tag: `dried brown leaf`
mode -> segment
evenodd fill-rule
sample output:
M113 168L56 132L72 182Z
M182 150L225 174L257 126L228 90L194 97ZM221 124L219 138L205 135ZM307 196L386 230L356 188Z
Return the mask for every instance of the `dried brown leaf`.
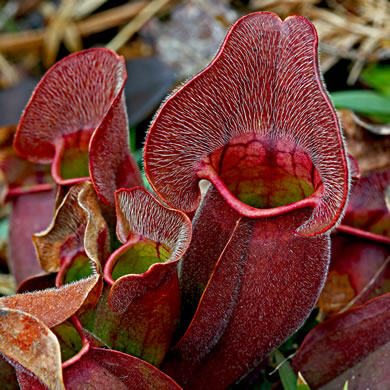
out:
M13 296L0 298L0 308L16 309L30 314L46 324L47 327L52 327L61 323L77 312L83 304L91 291L97 283L100 277L99 275L94 275L89 278L77 282L72 284L68 284L60 288L50 289L30 293L18 294Z
M348 275L338 273L337 271L331 271L328 275L326 282L319 298L318 305L322 312L329 313L336 313L348 304L352 300L355 295L355 292L349 280Z
M67 253L77 250L82 244L83 232L79 231L86 223L86 215L83 209L78 204L78 195L85 186L85 182L74 185L68 192L57 210L50 226L44 231L33 235L33 241L36 248L38 259L42 269L48 272L58 272L60 268L60 263L62 255L62 248L64 243L68 242L66 249ZM69 239L72 235L74 239L70 246Z
M60 346L56 337L45 324L38 319L31 315L18 310L2 308L0 311L0 349L2 353L24 367L38 377L42 383L52 390L65 390L62 374Z
M53 220L48 229L33 236L33 240L37 251L38 258L42 268L48 272L59 272L62 257L72 257L77 253L84 250L88 251L87 253L95 263L97 271L100 272L100 265L98 261L100 257L99 251L96 247L97 243L92 243L100 234L106 232L107 228L103 218L100 213L95 194L91 189L91 183L87 182L81 182L71 187L56 212ZM79 203L79 197L85 189L85 194L81 196L83 205L82 207ZM84 249L85 238L86 237L86 246ZM87 228L88 234L84 235Z
M347 143L349 153L358 161L360 169L362 175L370 171L384 169L390 167L390 156L389 152L390 148L390 136L378 135L364 129L355 122L351 111L345 110L340 110L339 113Z
M92 183L88 182L78 196L78 203L87 215L87 222L85 230L84 243L84 248L87 255L93 261L98 272L100 272L102 266L109 255L109 233L107 224L101 213L101 211L97 197Z

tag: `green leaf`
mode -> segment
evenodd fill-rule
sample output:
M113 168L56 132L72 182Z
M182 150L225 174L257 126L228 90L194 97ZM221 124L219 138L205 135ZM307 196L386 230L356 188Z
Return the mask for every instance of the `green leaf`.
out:
M118 255L114 266L112 270L112 278L116 280L125 275L132 274L143 274L154 264L160 262L165 262L165 260L169 259L171 252L170 248L162 243L158 243L146 238L144 238L129 247L122 246L123 250Z
M349 109L362 114L369 115L390 115L390 98L370 90L353 90L349 91L332 92L331 97L332 101L336 108L342 108Z
M93 270L89 259L85 253L81 252L75 256L70 267L66 271L64 280L64 284L68 284L88 277L93 274Z
M280 377L284 390L297 390L297 377L295 373L291 367L288 361L279 350L275 350L274 353L275 360L278 366L278 370Z
M310 390L310 387L306 384L298 384L297 386L297 390Z
M80 335L76 329L70 321L66 321L51 329L57 337L60 344L62 362L66 361L75 355L81 350L82 346L82 341Z
M275 383L271 382L270 383L267 379L263 379L262 383L257 384L255 385L253 390L271 390L275 385Z
M360 76L361 80L366 84L377 91L387 96L390 96L390 65L376 64L370 67L369 67L362 72Z
M8 238L9 223L8 218L2 218L0 221L0 239L2 239L7 240Z
M142 174L142 178L145 189L148 190L148 191L153 193L154 192L152 188L143 171L140 173Z
M129 133L130 137L130 149L133 154L137 150L136 145L136 128L134 127L130 127Z
M343 390L348 390L348 380L347 380L344 385Z

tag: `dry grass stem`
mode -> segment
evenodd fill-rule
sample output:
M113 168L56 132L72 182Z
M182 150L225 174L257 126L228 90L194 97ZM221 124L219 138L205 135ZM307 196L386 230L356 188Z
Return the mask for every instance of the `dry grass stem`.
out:
M106 0L82 0L84 1L79 1L74 5L73 10L73 17L76 19L81 19L89 15L90 14L105 3L108 1Z
M77 47L76 51L81 49L81 47L70 42L72 33L66 33L68 26L72 24L72 16L73 8L76 2L75 0L62 0L57 12L51 15L49 24L46 30L46 33L44 37L44 52L43 61L46 67L50 67L56 60L61 42L65 40L65 35L67 35L66 42L68 47ZM75 38L79 42L80 39Z
M12 295L16 293L16 285L14 277L10 274L0 274L0 294L5 296Z
M323 55L321 56L322 68L325 72L342 58L351 59L352 65L348 81L351 84L355 83L359 76L361 71L367 62L389 58L390 38L390 12L388 0L326 0L329 7L325 8L320 0L304 0L300 1L288 0L251 0L250 5L253 10L269 11L278 13L283 19L289 15L298 13L310 19L318 30Z
M355 83L367 62L390 58L390 8L387 0L326 0L327 7L319 0L250 0L249 7L254 11L269 11L277 13L283 18L293 14L300 14L310 19L317 28L321 44L322 53L321 60L322 69L325 72L343 58L351 60L352 64L348 81L351 84ZM41 29L9 34L0 34L0 53L13 53L23 50L32 50L41 49L44 45L45 62L48 66L55 61L60 43L63 42L70 52L82 49L82 38L86 36L128 23L119 32L106 46L111 49L117 50L124 46L133 35L150 19L160 10L169 3L169 0L135 1L86 17L108 0L85 0L81 2L72 0L62 0L59 9L52 13L48 27Z
M0 87L7 87L14 84L19 81L19 74L14 68L0 52Z
M168 4L170 0L154 0L142 9L136 17L125 26L121 30L106 46L108 48L115 51L119 50L138 30L160 10L166 5Z
M87 36L115 27L122 25L135 16L148 4L148 0L139 0L141 1L134 2L110 9L91 16L83 20L74 22L81 38ZM28 30L16 33L8 33L0 34L0 53L16 53L25 50L35 50L41 48L43 44L47 30L43 28L39 29L33 30Z

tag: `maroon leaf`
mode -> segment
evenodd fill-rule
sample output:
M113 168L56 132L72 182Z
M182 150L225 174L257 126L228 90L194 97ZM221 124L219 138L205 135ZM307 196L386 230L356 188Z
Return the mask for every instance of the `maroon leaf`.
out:
M116 351L91 347L88 352L70 366L65 368L63 373L65 385L67 390L82 390L92 388L98 390L114 389L121 390L135 389L140 390L148 390L152 389L165 390L182 390L173 380L153 366L135 357ZM18 369L18 379L21 386L22 390L46 390L46 387L42 386L36 378L23 372Z
M195 312L200 298L207 284L219 258L230 238L240 216L236 211L232 210L215 188L214 186L210 186L200 207L193 220L193 237L190 246L184 255L180 268L180 280L182 292L183 306L181 316L180 326L183 332L188 326ZM206 245L208 240L207 237L218 237L218 239L212 240L212 245Z
M50 69L40 82L28 104L18 127L15 143L17 150L31 161L43 163L50 163L54 156L55 148L62 146L54 144L67 135L72 135L80 131L93 131L100 123L125 81L124 60L109 50L100 48L88 50L68 56Z
M21 283L26 278L42 273L32 241L32 235L44 229L49 225L53 215L55 196L55 191L47 191L45 192L39 192L21 195L13 199L12 210L10 219L9 240L9 261L12 272L15 277L17 284Z
M18 294L48 289L49 288L53 288L57 285L55 283L56 275L57 274L52 273L48 274L44 274L38 275L25 279L19 286L17 290Z
M390 350L390 323L389 316L390 294L383 296L370 301L363 305L345 312L317 326L305 338L292 364L296 372L300 371L310 386L314 390L318 388L329 390L341 388L347 379L349 381L348 390L359 390L368 388L377 389L385 389L390 387L390 379L388 367L388 358Z
M362 177L359 183L354 185L346 214L337 232L332 238L332 261L328 278L320 298L319 305L322 311L332 314L346 308L361 304L370 299L383 294L389 292L390 268L389 264L390 248L390 213L386 205L384 191L390 183L390 170L379 172L373 172Z
M47 390L47 386L43 385L33 374L25 370L19 369L17 367L17 378L20 388L20 390Z
M301 234L312 235L329 229L339 221L345 206L348 189L347 163L337 117L321 82L316 55L317 37L313 26L304 17L290 17L283 24L278 17L269 13L255 13L242 18L233 26L215 59L206 69L187 83L167 100L152 123L145 145L145 172L155 190L172 206L190 212L198 206L200 198L198 186L199 177L210 180L231 206L244 216L257 217L276 215L292 209L288 204L297 201L293 208L307 206L314 207L313 215L299 230ZM266 194L260 192L261 188L273 194L274 199L267 205ZM251 207L251 203L256 205L263 204L262 208Z
M115 202L114 194L117 189L124 188L130 188L143 185L140 173L135 161L130 152L129 143L128 122L123 92L114 101L111 107L100 126L95 132L91 140L90 151L90 166L91 178L97 193L102 201L107 204L114 206Z
M165 207L145 190L139 187L131 190L121 190L116 192L117 214L118 221L117 228L118 236L125 244L111 255L105 266L104 275L111 288L106 288L94 313L90 313L82 318L84 326L112 348L141 357L155 365L161 364L170 345L178 320L180 308L180 291L177 273L177 264L188 246L191 238L191 223L187 216L182 212Z
M145 146L145 172L154 189L168 204L187 212L193 212L200 203L199 179L206 179L213 184L194 217L194 242L180 264L180 279L185 303L194 304L205 286L196 313L183 337L168 356L164 369L187 389L226 389L253 368L272 350L299 327L312 309L325 279L329 262L329 232L342 218L349 190L349 169L337 117L322 84L317 62L317 37L314 27L303 17L291 17L282 22L275 14L256 13L242 18L233 26L215 59L206 69L183 86L164 103L150 127ZM189 316L185 314L185 324Z
M347 212L341 224L344 225L390 238L390 213L386 205L384 192L390 184L390 169L379 172L372 172L362 177L358 184L354 187L350 197Z
M59 185L72 184L89 178L89 154L97 158L93 150L107 146L107 127L113 125L114 137L122 137L112 142L122 146L123 153L116 147L113 153L108 153L104 162L116 179L115 182L120 185L136 177L135 184L139 178L135 163L128 150L127 119L123 107L110 109L115 101L122 102L123 89L126 78L126 72L124 60L113 52L102 48L94 48L70 55L59 62L48 71L36 88L25 110L18 127L15 139L15 148L22 156L32 162L41 163L52 163L52 176ZM96 139L92 151L90 141L95 132L101 133ZM110 185L112 176L109 182L104 183L98 182L98 186ZM135 172L129 173L124 170L130 168ZM119 164L125 162L123 169ZM106 202L107 193L103 199ZM94 170L94 177L98 176ZM105 119L109 112L109 117Z
M124 312L130 304L132 299L143 295L147 292L149 283L153 284L162 279L163 274L172 275L171 269L176 270L177 263L186 251L190 243L192 230L190 221L184 213L166 207L158 201L143 188L138 187L130 190L119 190L116 194L117 226L117 233L121 242L126 244L112 254L105 268L105 278L114 285L111 290L111 305L115 312ZM113 276L118 265L122 265L122 271L117 272L115 277L117 281L113 284ZM129 301L125 302L121 297L124 293ZM125 287L129 283L133 288ZM114 298L118 293L118 299Z
M363 303L370 299L383 294L389 292L390 268L389 264L390 246L356 235L339 232L332 238L332 260L328 277L319 300L319 306L322 312L332 315L340 311Z
M0 187L0 202L4 202L5 200L18 195L29 192L46 191L52 189L54 184L50 174L50 167L31 163L23 159L18 155L13 147L13 140L16 127L14 126L0 127L0 170L4 181Z
M133 299L129 309L122 313L114 312L109 305L109 296L110 288L106 285L96 307L80 317L84 328L91 332L94 336L109 347L141 358L156 366L160 365L165 356L172 339L173 333L177 325L180 307L179 283L177 279L171 275L164 276L166 280L158 281L149 290L146 295Z
M322 286L328 265L329 236L323 235L308 239L294 234L293 228L297 228L310 214L310 210L297 210L286 215L272 218L265 223L260 219L240 218L234 232L215 268L192 321L183 337L170 353L163 369L185 388L198 389L210 388L217 389L225 389L249 370L242 365L255 362L264 357L300 326L315 303ZM311 246L311 251L307 251L307 245Z
M64 370L64 382L68 390L83 390L87 388L93 388L98 390L113 389L122 390L132 389L147 390L151 389L168 390L180 390L180 387L169 377L151 365L135 357L115 351L96 348L91 348L89 352L73 365Z

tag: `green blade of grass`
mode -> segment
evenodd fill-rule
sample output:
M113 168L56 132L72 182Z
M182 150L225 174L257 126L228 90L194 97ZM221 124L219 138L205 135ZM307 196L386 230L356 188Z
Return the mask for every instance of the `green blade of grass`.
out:
M360 78L363 82L375 90L384 95L390 96L390 65L376 64L367 68L361 73Z
M278 366L278 370L279 374L284 390L297 390L297 377L295 373L291 367L288 361L279 350L275 350L274 353L275 360Z
M390 98L370 90L352 90L350 91L342 91L331 93L331 99L336 108L343 108L352 110L365 115L390 115Z

